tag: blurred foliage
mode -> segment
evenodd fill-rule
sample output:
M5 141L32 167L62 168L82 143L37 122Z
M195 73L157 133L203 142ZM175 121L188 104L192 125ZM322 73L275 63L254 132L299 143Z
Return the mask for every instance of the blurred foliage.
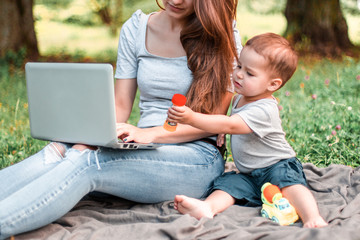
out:
M155 0L65 0L61 1L53 0L35 0L36 8L35 21L48 20L85 27L94 26L99 26L106 25L109 27L111 35L116 36L119 28L131 15L136 9L141 9L145 12L150 12L158 10ZM58 11L60 7L63 11Z
M92 26L104 24L99 14L102 11L109 11L110 16L110 20L121 24L130 17L133 12L138 9L141 9L145 12L149 12L156 11L158 8L155 0L64 0L60 1L54 0L35 0L35 3L38 14L36 20L46 19L50 19L53 21L57 21L61 22L87 26ZM59 8L61 8L62 12L58 12Z
M68 24L72 24L82 26L93 26L97 25L97 23L92 16L92 15L81 16L79 15L72 15L62 21L63 22Z
M35 0L35 4L42 4L50 8L56 9L61 8L66 8L74 1L72 0L60 0L62 1L54 0Z
M239 2L242 3L246 5L249 11L261 14L268 14L283 13L286 5L287 0L243 0ZM340 0L341 6L343 11L352 15L359 15L360 13L359 5L358 0ZM318 0L313 0L316 1Z
M286 0L244 0L246 1L241 1L245 4L249 11L261 14L270 14L281 13L284 11L286 3Z
M110 26L111 34L114 36L118 35L117 34L117 28L122 21L123 9L123 0L88 0L91 7L94 13L95 12L100 18L102 23L106 25Z
M81 26L94 26L101 25L101 21L98 18L94 12L92 12L90 6L87 5L85 1L73 0L66 0L70 2L65 6L62 7L61 11L59 11L58 7L53 7L54 5L46 3L47 0L43 3L41 0L36 0L35 11L34 10L35 21L50 21L63 23L76 25Z
M6 68L11 67L20 68L22 65L25 59L26 55L26 48L24 47L17 52L15 52L12 50L7 51L5 55L3 55L5 56L0 58L0 66L3 66L6 70Z
M341 0L342 9L346 12L352 15L357 16L360 14L360 1L358 0Z

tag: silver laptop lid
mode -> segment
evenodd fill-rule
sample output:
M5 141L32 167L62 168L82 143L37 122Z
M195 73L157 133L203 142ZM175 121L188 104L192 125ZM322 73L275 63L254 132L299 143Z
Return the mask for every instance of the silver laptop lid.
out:
M113 69L110 64L76 63L27 63L25 68L29 106L29 115L31 131L31 135L37 139L75 143L83 143L91 145L104 146L112 145L117 141L116 130Z

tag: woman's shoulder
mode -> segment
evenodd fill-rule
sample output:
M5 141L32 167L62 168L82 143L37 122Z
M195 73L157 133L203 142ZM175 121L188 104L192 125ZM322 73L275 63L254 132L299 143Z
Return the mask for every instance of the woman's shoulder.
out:
M125 22L121 28L120 37L120 41L125 42L128 44L131 42L131 43L140 42L144 40L143 38L138 36L143 36L143 32L146 31L146 24L148 16L148 15L144 13L140 9L136 11L135 11L129 19Z
M122 31L131 31L129 32L137 33L138 30L141 29L141 26L146 26L146 25L148 18L151 14L148 14L144 13L141 9L137 9L132 15L123 25L122 27Z
M138 29L140 24L141 19L147 15L141 11L143 10L138 9L138 10L134 12L130 18L125 22L122 28L133 29Z

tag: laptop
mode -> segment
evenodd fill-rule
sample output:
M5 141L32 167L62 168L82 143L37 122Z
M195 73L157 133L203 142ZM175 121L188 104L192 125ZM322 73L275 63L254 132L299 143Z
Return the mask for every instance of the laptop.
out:
M117 136L116 125L114 87L113 69L112 65L103 63L50 63L28 62L25 67L25 72L27 88L29 117L30 122L31 136L37 139L49 141L56 141L70 143L80 143L95 146L100 146L112 148L129 149L155 149L162 144L123 143Z

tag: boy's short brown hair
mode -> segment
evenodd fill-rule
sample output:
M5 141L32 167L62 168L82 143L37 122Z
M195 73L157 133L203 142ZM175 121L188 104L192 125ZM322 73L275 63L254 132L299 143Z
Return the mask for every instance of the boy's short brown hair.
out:
M298 61L298 57L296 53L287 40L279 35L272 33L264 33L256 36L250 39L246 42L245 47L249 47L262 56L268 61L269 67L272 73L272 78L278 78L282 79L282 84L280 88L291 78L295 71L297 66Z

